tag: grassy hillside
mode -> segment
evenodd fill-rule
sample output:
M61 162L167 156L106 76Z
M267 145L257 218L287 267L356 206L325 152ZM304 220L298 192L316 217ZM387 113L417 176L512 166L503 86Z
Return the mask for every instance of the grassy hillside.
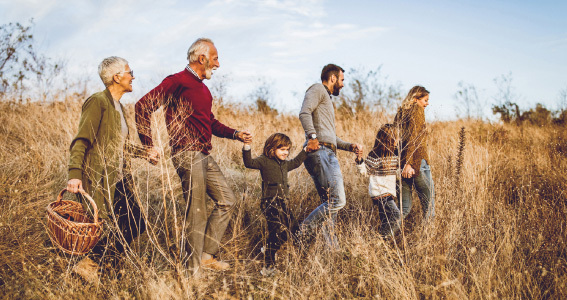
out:
M137 192L148 218L149 234L144 234L129 251L121 275L106 269L99 285L87 284L70 271L79 258L63 254L51 245L45 230L45 208L66 185L68 148L78 124L82 99L64 102L23 104L0 102L0 294L7 298L95 299L101 297L159 299L173 298L243 299L284 298L298 299L359 298L407 299L559 299L567 297L567 207L565 194L567 178L567 133L563 127L539 127L490 124L474 121L430 122L429 148L436 193L436 217L431 223L423 224L417 199L401 234L394 239L383 240L377 233L378 215L367 195L367 181L356 173L353 153L338 152L347 194L347 206L339 214L338 235L342 250L329 253L319 239L303 257L292 245L287 245L279 252L278 265L282 273L273 279L260 276L262 239L266 226L259 207L260 183L259 172L245 169L242 162L240 142L213 138L213 154L239 199L221 251L221 257L233 266L225 273L208 271L197 278L187 277L184 266L168 255L164 228L166 223L171 228L170 239L176 239L170 208L176 200L182 199L179 179L169 158L163 117L157 115L158 138L166 155L156 167L138 159L134 163ZM303 140L303 133L297 116L263 114L242 108L226 106L215 108L216 118L235 128L251 130L254 134L253 153L259 154L267 136L274 132L284 132L292 138L294 156ZM372 146L376 129L389 118L367 113L353 117L337 115L337 133L344 140L361 143L368 149ZM320 203L311 179L302 167L290 173L291 194L290 207L300 220ZM457 170L457 153L460 128L465 127L466 136L461 169ZM133 125L133 107L128 106L129 120Z

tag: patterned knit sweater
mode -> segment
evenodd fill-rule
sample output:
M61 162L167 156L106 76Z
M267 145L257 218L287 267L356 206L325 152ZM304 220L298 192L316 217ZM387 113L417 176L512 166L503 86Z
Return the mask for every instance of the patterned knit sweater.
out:
M365 164L368 175L384 176L389 175L395 175L399 167L399 159L396 147L397 131L393 124L383 124L378 130L375 138L375 142L373 147L366 159ZM361 161L357 161L357 165L363 162Z
M425 159L429 165L429 160L427 146L427 133L424 112L424 108L414 103L408 108L399 108L394 120L394 125L400 129L401 144L402 148L398 150L400 154L402 168L407 164L411 165L415 172L414 177L418 177L422 159Z

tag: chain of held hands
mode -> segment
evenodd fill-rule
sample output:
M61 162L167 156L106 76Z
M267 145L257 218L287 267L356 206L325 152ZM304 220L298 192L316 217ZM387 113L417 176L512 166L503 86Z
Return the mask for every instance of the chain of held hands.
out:
M401 174L403 178L411 178L415 175L415 171L411 165L407 164L406 164L403 169ZM361 161L363 154L363 149L362 145L356 144L351 144L351 151L355 153L357 157L357 161ZM307 148L309 148L309 144L312 140L311 139L308 143ZM318 144L317 140L315 138L314 141Z
M81 179L72 179L68 181L67 190L73 193L84 192ZM236 139L248 145L252 144L253 135L247 130L236 132ZM157 164L158 160L160 159L160 155L158 150L155 146L147 149L147 159L153 164ZM320 144L317 138L309 139L306 146L304 150L309 153L316 151L320 149ZM358 159L361 159L363 155L363 145L359 144L351 144L351 148L350 151L355 153ZM407 164L402 172L402 176L405 178L410 178L415 174L415 170L408 164Z
M76 193L80 192L83 193L85 192L80 179L70 179L67 185L67 189L69 192ZM151 147L146 150L146 159L149 160L152 164L156 165L160 157L159 150L155 147ZM239 131L235 134L235 138L240 141L244 143L251 143L253 136L247 129L243 131Z

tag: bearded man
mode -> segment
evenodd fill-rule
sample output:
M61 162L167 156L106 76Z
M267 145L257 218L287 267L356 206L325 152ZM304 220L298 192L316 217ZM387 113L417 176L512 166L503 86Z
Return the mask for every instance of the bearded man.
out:
M342 175L336 153L337 148L343 150L362 154L362 145L345 142L336 135L335 128L335 117L334 106L331 99L331 95L338 96L340 91L344 86L344 71L340 66L329 64L322 69L321 76L322 83L313 84L306 92L299 116L302 125L305 131L307 148L310 152L304 164L315 184L322 203L302 222L301 229L299 236L304 242L308 242L315 236L316 230L322 227L325 239L329 247L333 250L338 250L339 246L334 231L334 225L338 211L346 205L346 199Z
M193 274L197 273L200 267L222 270L229 268L228 263L217 260L214 256L218 253L221 240L231 216L231 209L235 201L235 197L218 165L210 154L212 148L211 139L213 134L218 137L250 142L253 136L247 131L238 131L224 125L216 119L211 110L213 98L207 86L203 83L203 79L210 79L214 70L220 67L217 50L212 41L206 38L200 38L191 45L187 54L189 64L183 71L166 77L161 84L148 93L136 103L136 122L141 142L149 148L154 147L151 134L150 123L151 114L161 106L164 107L173 163L181 180L185 205L177 205L182 208L181 212L183 235L187 239L179 245L179 255L188 258L188 267ZM212 212L208 217L206 202L207 194L216 203Z

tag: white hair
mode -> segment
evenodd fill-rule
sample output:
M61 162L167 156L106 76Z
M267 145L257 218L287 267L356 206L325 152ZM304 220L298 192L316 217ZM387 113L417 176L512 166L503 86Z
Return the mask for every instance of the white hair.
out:
M112 85L113 81L113 76L119 73L124 71L126 66L129 63L125 59L115 56L105 58L99 65L98 68L98 72L101 79L106 87Z
M214 45L214 44L211 39L207 38L198 38L189 48L187 54L187 58L189 62L189 63L198 61L198 59L200 55L204 55L208 58L209 55L210 45Z

